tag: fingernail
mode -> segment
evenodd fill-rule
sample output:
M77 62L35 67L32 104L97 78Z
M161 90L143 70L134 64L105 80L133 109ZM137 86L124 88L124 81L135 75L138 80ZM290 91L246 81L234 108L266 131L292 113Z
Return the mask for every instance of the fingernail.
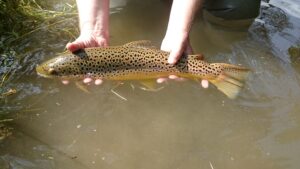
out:
M175 75L169 75L170 80L171 79L174 79L179 78Z
M164 78L159 78L158 80L157 78L157 83L160 83L158 84L165 82L167 80Z
M203 88L208 88L209 86L209 82L207 80L203 80L202 79L201 84Z
M68 43L66 46L67 49L72 52L74 51L74 47L73 47L72 43Z
M99 85L103 83L104 82L100 79L96 79L95 81L95 85Z
M85 78L83 81L83 83L89 83L93 80L90 78Z
M62 80L62 83L65 85L69 84L69 81L67 80Z

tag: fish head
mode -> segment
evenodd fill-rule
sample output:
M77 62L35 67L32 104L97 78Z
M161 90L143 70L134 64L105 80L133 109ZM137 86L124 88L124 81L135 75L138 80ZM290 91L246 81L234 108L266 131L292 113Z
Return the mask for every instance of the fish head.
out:
M64 77L72 75L78 73L76 67L77 66L73 63L76 63L76 57L74 57L74 55L69 54L65 54L60 56L59 56L42 63L42 64L36 66L36 72L41 76L47 78Z

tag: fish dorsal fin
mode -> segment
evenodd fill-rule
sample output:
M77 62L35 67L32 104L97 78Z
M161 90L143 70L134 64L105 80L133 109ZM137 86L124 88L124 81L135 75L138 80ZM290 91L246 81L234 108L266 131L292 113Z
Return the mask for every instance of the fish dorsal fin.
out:
M125 47L129 47L144 48L157 49L157 48L151 41L147 40L138 40L140 41L135 41L127 43L124 45L122 46Z
M198 60L204 60L204 55L202 54L195 54L191 55L188 55L189 58L192 58Z

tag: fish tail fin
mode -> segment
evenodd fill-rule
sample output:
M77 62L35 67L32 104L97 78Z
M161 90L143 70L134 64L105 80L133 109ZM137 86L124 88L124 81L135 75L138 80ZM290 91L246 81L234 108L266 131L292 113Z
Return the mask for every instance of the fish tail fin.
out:
M214 79L208 80L227 96L232 99L236 98L238 94L243 86L244 83L243 83L247 77L250 71L251 70L240 66L230 65L232 64L216 63L211 64L213 65L220 66L223 68L223 72Z

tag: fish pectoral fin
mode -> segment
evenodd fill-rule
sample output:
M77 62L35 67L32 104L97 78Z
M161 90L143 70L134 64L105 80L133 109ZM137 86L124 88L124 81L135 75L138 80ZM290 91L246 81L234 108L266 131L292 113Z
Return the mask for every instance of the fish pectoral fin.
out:
M157 87L155 80L144 80L139 82L145 87L140 87L140 89L147 91L158 91L162 89L164 87Z
M197 60L204 60L204 55L202 54L192 54L194 55L190 55L188 56Z
M140 41L135 41L124 44L123 47L132 47L143 48L158 49L157 46L154 45L151 41L147 40L138 40Z
M78 81L76 81L75 84L77 88L86 93L89 94L91 93L87 88L85 85Z

